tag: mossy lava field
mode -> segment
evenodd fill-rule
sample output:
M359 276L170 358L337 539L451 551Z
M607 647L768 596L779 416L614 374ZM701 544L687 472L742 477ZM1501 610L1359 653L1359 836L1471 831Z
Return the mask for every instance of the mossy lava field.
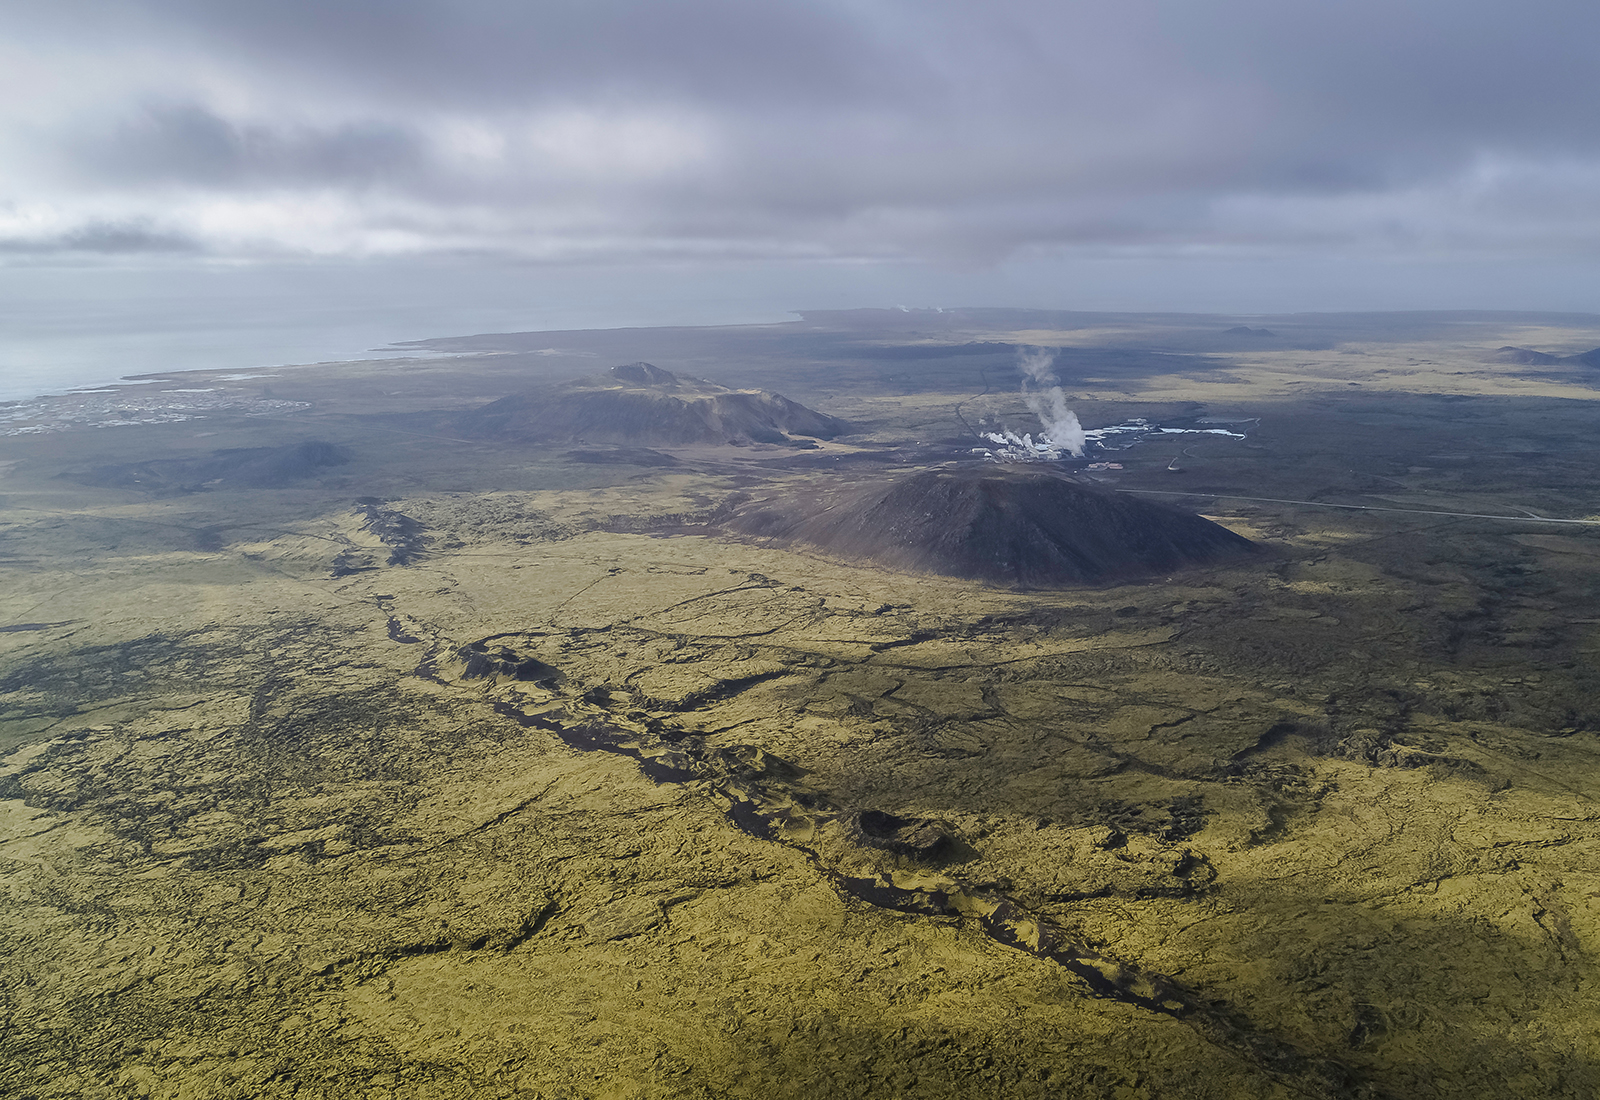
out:
M512 334L429 341L435 357L151 378L117 391L0 406L0 1093L30 1098L996 1098L1593 1097L1600 1088L1600 483L1599 318L1532 314L1313 315L1264 319L959 310L814 313L780 326ZM1087 433L1084 455L1046 448L1022 354L1052 355L1061 395Z

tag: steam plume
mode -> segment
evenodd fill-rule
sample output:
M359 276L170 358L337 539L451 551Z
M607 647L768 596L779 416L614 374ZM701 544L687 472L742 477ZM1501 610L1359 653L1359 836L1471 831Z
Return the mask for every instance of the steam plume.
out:
M1040 439L1056 449L1067 452L1076 457L1083 455L1086 436L1075 413L1066 406L1065 398L1053 369L1055 354L1039 347L1019 351L1019 367L1024 374L1023 393L1026 405L1041 421Z

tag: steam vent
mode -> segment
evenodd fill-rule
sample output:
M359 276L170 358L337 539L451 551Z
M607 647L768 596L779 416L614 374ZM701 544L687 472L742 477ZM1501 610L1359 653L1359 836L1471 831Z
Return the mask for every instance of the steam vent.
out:
M767 443L812 446L807 439L829 439L847 429L845 423L774 393L756 390L733 390L705 380L681 377L646 362L614 367L600 376L501 398L459 418L454 429L474 438L500 438L539 442L579 442L662 445Z
M1143 499L1091 489L1053 473L988 467L926 471L858 494L808 515L789 514L769 505L740 514L729 525L745 534L808 544L844 558L868 561L892 568L1037 588L1100 585L1139 579L1239 558L1255 552L1254 543L1204 518Z

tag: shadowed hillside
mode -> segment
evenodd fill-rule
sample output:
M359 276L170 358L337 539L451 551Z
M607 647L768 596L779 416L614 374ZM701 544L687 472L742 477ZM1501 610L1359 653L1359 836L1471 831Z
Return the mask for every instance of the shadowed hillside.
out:
M729 524L740 533L809 544L846 558L871 561L894 568L1032 587L1095 585L1160 574L1238 557L1254 551L1252 542L1204 518L1137 498L1096 491L1052 473L986 467L928 471L872 488L821 510L770 504L750 508Z

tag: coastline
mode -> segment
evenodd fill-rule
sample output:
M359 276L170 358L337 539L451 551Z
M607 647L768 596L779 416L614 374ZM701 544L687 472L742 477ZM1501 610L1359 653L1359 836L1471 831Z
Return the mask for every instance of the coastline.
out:
M204 356L192 350L175 349L166 368L148 364L111 366L100 363L22 367L0 362L0 409L96 392L127 389L188 377L207 376L209 381L241 381L251 376L264 376L287 370L303 369L337 363L438 358L438 352L402 347L374 347L356 352L330 348L319 354L273 360L244 348L219 350Z

